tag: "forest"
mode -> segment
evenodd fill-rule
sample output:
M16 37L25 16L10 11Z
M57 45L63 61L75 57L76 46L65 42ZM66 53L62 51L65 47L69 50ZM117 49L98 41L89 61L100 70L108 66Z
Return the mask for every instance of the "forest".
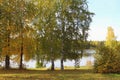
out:
M28 61L31 59L35 59L37 62L38 67L43 66L43 62L44 60L51 61L52 65L51 64L51 69L54 70L54 60L59 59L61 60L61 69L64 69L63 61L67 59L72 59L76 60L82 57L83 49L85 49L86 45L89 27L90 22L92 21L91 16L92 18L93 13L89 12L86 1L80 1L72 0L68 2L68 1L61 0L59 1L55 0L51 2L50 0L43 1L41 0L29 0L31 1L25 0L12 0L14 1L7 0L3 0L0 5L1 9L0 18L1 16L0 31L0 40L1 48L0 46L1 52L1 60L5 61L5 68L8 69L10 68L10 60L13 60L19 64L19 68L22 69L23 67L23 60Z
M90 27L91 21L92 23L92 18L95 14L96 13L90 11L88 5L87 0L33 0L0 0L0 62L3 66L0 65L1 67L1 72L9 74L9 69L11 73L16 73L17 70L21 75L26 69L25 73L28 73L24 61L29 62L27 61L34 60L36 61L36 68L40 69L41 68L45 68L45 63L46 61L51 63L51 65L50 70L54 71L55 69L55 62L56 60L60 60L60 70L64 72L60 72L61 74L66 73L68 75L69 71L64 73L65 67L64 65L64 61L69 60L74 60L75 62L75 70L77 70L78 71L74 73L74 69L73 71L73 75L79 73L79 69L81 71L80 62L83 56L87 55L85 53L84 55L84 50L89 49L93 49L97 52L93 55L95 59L93 66L91 66L90 70L86 69L85 71L92 73L120 73L120 42L116 40L116 35L115 37L114 31L112 27L108 27L106 40L104 41L89 41L88 39ZM17 64L18 66L15 70L11 71L12 70L11 65L11 63ZM51 72L49 73L54 75L57 73ZM68 78L62 78L58 80L63 80ZM41 74L46 74L46 72L42 72ZM21 78L22 80L26 80L27 79ZM50 80L57 80L55 79L47 79ZM40 72L34 72L37 74ZM81 75L83 73L82 72L80 72ZM0 78L0 79L4 79L5 78ZM84 69L83 71L84 74ZM6 77L5 80L7 79ZM35 79L38 80L40 79ZM73 80L75 79L70 79Z

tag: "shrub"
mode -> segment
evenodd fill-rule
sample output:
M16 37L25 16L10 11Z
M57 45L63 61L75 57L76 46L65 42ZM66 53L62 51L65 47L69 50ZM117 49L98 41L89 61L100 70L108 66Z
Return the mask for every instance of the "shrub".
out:
M95 57L94 70L95 72L104 73L120 73L120 49L119 51L120 45L118 44L115 45L111 47L103 45L99 45L99 47L97 47Z

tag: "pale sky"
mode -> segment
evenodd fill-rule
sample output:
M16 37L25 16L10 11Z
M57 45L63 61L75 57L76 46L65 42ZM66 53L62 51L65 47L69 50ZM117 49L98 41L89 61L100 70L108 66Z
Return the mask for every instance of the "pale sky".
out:
M93 16L93 21L90 26L89 37L88 39L91 40L105 40L106 38L107 31L107 27L110 26L114 29L114 32L117 38L117 40L120 40L120 0L88 0L89 9L90 11L95 13L94 18Z

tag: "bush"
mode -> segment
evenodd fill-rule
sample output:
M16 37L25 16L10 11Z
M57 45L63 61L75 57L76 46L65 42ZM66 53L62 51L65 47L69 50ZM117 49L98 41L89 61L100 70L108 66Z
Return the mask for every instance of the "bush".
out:
M119 51L120 45L118 44L115 45L111 47L103 45L99 45L99 46L96 51L95 57L94 70L95 72L104 73L120 73L120 49Z

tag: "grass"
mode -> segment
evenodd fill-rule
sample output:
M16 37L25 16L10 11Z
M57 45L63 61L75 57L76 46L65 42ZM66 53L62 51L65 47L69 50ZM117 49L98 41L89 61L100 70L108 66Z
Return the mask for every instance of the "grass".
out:
M120 74L98 74L93 72L91 68L84 67L80 67L83 69L76 69L78 70L71 69L67 69L63 71L57 70L55 71L45 70L46 69L40 70L41 69L37 70L38 69L32 70L34 69L26 70L0 70L0 80L120 80Z

